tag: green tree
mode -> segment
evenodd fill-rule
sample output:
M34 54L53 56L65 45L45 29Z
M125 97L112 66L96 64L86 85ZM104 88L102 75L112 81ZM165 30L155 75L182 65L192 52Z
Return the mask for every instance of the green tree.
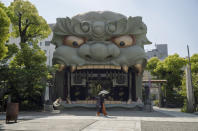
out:
M192 81L192 85L194 90L195 102L196 106L198 102L198 54L193 54L195 55L191 56L190 61L191 59L191 65ZM182 111L186 112L186 103L187 99L186 84L186 77L184 74L181 87L182 89L180 92L180 94L184 97L185 101L184 105L182 109ZM198 111L198 107L196 110Z
M171 55L167 57L164 61L158 63L157 67L154 71L159 75L159 79L160 78L169 80L168 81L169 86L171 86L173 90L174 87L178 87L178 85L181 85L181 79L184 71L183 70L184 65L185 67L186 61L184 58L179 57L179 55L177 54L173 54L175 55Z
M191 62L191 67L192 73L198 73L198 54L193 54L195 55L191 56L190 60Z
M149 59L148 64L147 62L146 70L150 71L150 72L153 76L157 76L157 75L155 71L156 67L157 69L157 64L161 61L156 57L152 57L154 58Z
M167 103L169 103L173 105L175 102L175 105L180 106L182 105L183 100L179 92L181 89L180 87L182 83L182 79L184 72L183 67L185 66L186 62L187 61L183 58L179 57L179 55L178 54L174 54L167 57L167 58L162 61L160 61L156 58L152 58L152 59L148 61L147 69L155 76L159 79L163 79L167 80L166 89L166 95Z
M18 46L15 44L6 44L6 46L8 50L6 57L3 58L0 62L1 66L2 66L8 63L8 59L9 61L16 53L17 55L17 53L19 50Z
M0 1L0 60L5 57L8 50L6 46L5 45L5 44L9 37L9 32L10 20L6 13L6 8Z
M40 49L37 44L38 41L47 37L51 33L51 29L43 18L39 15L37 10L35 6L28 1L24 0L14 0L8 8L7 13L11 21L13 29L12 36L21 38L20 47L20 51L16 46L12 45L8 45L9 51L7 57L5 57L1 63L5 63L10 60L9 66L5 66L0 69L2 69L0 73L4 75L3 78L6 83L8 90L7 94L11 94L13 103L15 101L20 103L21 109L30 109L41 108L42 104L42 94L45 86L45 82L47 78L48 74L46 64L45 65L46 59L45 52ZM29 46L28 42L32 42L34 46ZM12 57L14 54L14 58Z
M21 43L32 42L33 42L37 43L38 41L43 39L47 37L51 32L51 30L49 26L42 16L39 16L38 12L35 6L28 1L22 0L14 0L16 1L12 2L10 6L8 7L10 11L9 14L10 19L13 26L13 33L16 37L20 37L21 39Z
M194 54L191 58L191 64L192 78L192 82L194 90L195 99L195 103L198 104L198 54ZM198 111L198 108L197 109Z
M45 65L46 59L45 52L40 49L37 44L34 44L33 47L29 47L28 44L22 44L23 48L23 49L19 50L18 52L12 61L11 61L8 73L8 80L7 84L10 92L8 92L12 97L12 101L19 102L22 109L30 109L41 108L42 106L42 93L45 85L44 80L45 79L46 79L48 74L46 64Z
M6 83L8 82L10 75L9 77L10 73L10 70L8 64L10 62L8 62L18 51L19 50L16 44L7 44L6 47L8 48L8 52L6 56L7 57L5 57L1 60L0 61L0 97L1 101L3 99L7 99L7 95L5 95L8 90L7 85Z

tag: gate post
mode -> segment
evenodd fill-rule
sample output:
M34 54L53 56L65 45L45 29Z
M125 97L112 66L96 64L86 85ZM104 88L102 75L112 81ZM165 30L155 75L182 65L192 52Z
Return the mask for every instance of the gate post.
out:
M128 75L128 83L129 93L129 97L127 103L127 104L131 104L132 100L132 75L131 70L129 70Z

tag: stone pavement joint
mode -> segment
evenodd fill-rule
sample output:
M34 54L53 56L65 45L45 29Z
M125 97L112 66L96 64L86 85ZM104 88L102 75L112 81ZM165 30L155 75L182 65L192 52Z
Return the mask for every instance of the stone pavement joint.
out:
M103 130L107 131L105 130L111 131L109 130L114 131L141 131L140 121L118 121L110 120L112 121L106 120L102 121L98 121L93 124L90 126L84 129L83 131L95 131L99 130L103 131Z
M80 130L80 131L84 131L83 130L97 122L99 120L96 120L94 121L81 129Z

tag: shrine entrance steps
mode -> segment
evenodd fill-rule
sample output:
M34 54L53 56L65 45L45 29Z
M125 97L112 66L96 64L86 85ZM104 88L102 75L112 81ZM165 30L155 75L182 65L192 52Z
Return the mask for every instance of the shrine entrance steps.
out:
M128 105L126 101L105 101L105 105L106 109L111 110L126 110L143 111L144 109L144 105L143 103L133 102L133 101L129 104ZM66 101L62 101L60 108L59 106L58 109L61 110L70 110L68 109L75 110L85 109L92 110L96 110L96 101L92 100L81 100L77 101L72 101L71 104L67 104Z

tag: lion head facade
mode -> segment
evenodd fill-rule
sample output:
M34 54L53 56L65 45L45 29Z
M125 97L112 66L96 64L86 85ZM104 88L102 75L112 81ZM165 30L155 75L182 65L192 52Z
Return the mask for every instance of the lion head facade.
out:
M67 67L72 67L73 71L76 70L91 68L94 69L99 68L110 69L108 68L123 69L126 73L128 70L130 68L137 70L137 74L142 74L146 64L146 55L144 49L144 45L152 43L146 38L147 29L146 25L142 21L141 17L127 17L121 14L108 11L102 12L89 12L84 14L80 14L75 16L71 18L58 18L56 24L53 29L53 36L52 43L56 45L56 49L54 53L53 60L53 64L61 64Z

